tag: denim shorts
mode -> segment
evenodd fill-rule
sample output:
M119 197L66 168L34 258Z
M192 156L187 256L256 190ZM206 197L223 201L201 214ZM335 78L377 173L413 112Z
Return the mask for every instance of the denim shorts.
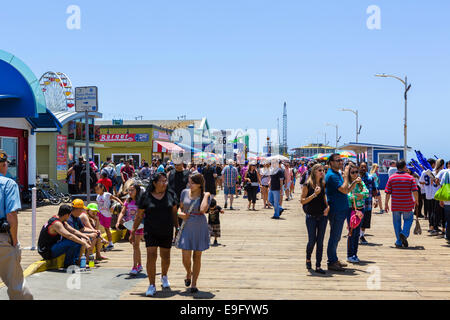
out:
M224 194L227 195L232 194L232 195L236 193L236 189L235 187L231 187L225 186L224 189Z

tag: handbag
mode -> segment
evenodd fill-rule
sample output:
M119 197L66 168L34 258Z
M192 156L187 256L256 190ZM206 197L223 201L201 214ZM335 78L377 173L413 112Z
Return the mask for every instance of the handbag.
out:
M441 183L441 187L435 194L435 195L434 199L440 201L450 201L450 181L449 172L446 172L443 180Z
M353 235L352 234L353 229L356 229L360 224L364 216L364 215L361 211L357 210L357 208L355 198L353 198L353 201L354 209L352 209L349 226L349 236Z

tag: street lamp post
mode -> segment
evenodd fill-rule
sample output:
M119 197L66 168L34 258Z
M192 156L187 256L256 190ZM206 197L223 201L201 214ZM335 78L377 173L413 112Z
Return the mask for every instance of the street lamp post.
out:
M381 74L377 74L374 76L379 77L388 78L394 78L398 80L403 83L404 87L404 101L405 99L404 108L404 159L407 160L407 154L408 150L407 141L407 94L411 87L411 84L408 84L407 76L406 75L404 80L399 77L393 75Z
M352 112L356 117L356 143L358 143L358 137L360 133L359 123L358 120L359 122L358 116L359 118L358 111L359 110L355 110L347 108L343 108L339 111L343 111Z
M327 123L326 126L328 126L335 127L336 129L336 149L338 148L338 144L340 140L340 138L338 132L338 126L337 124L333 124Z

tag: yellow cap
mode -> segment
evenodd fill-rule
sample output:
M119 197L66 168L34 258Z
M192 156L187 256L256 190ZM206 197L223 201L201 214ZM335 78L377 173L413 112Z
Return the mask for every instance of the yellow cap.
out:
M73 199L72 206L74 208L83 209L87 210L88 209L84 204L83 200L79 199L75 199L74 201Z

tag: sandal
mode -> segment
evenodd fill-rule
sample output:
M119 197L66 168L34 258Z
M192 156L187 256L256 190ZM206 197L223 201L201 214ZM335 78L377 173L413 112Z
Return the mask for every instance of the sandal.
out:
M184 282L186 287L189 287L191 284L191 279L185 279Z

